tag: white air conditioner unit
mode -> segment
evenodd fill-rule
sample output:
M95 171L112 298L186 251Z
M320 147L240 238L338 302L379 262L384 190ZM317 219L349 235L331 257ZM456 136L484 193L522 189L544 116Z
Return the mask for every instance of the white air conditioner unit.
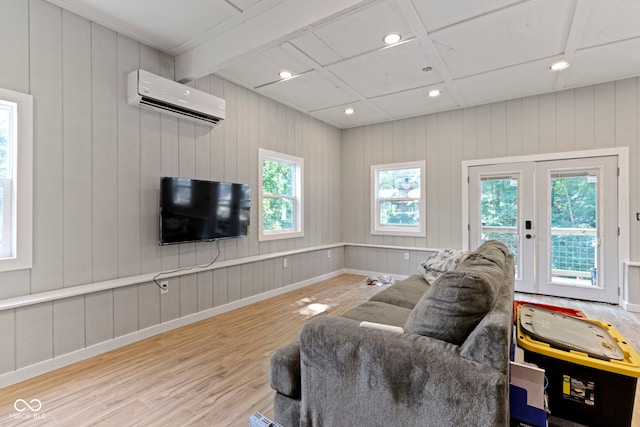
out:
M225 119L225 100L204 92L156 75L140 69L128 73L128 101L130 105L147 108L174 116L213 126Z

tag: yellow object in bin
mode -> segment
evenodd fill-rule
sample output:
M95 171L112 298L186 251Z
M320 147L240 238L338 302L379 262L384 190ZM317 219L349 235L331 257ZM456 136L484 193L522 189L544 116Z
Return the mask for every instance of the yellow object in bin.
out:
M518 307L517 335L516 337L517 345L524 349L535 353L576 364L622 375L636 378L640 378L640 355L628 344L624 338L614 326L591 319L580 319L580 321L590 322L602 328L607 332L620 348L624 356L622 360L604 360L597 358L591 357L586 353L574 350L564 350L552 347L552 345L535 339L525 331L521 324L521 319L522 307Z

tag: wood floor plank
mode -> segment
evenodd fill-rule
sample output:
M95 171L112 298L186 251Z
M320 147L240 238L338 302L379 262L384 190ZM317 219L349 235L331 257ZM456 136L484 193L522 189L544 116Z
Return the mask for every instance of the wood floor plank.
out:
M344 275L170 331L0 390L0 426L14 426L17 420L9 417L15 412L13 405L16 399L39 399L42 403L41 415L46 416L46 425L67 426L247 426L249 416L256 411L273 418L273 392L269 385L269 357L274 350L296 338L304 322L315 315L340 314L360 304L385 287L366 286L363 276ZM580 309L590 317L612 323L636 349L640 349L640 315L626 312L618 307L569 300L518 294L515 298ZM43 426L43 420L23 420L22 425ZM634 421L640 420L637 392Z

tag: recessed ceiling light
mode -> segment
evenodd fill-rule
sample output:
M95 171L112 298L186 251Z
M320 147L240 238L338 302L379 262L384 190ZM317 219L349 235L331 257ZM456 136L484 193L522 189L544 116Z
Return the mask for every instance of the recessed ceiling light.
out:
M570 64L568 62L564 61L560 61L553 64L548 68L553 71L560 71L564 70L568 68Z
M346 115L350 115L354 114L355 110L352 108L346 108L344 111L344 112Z
M393 44L398 42L401 40L401 36L399 34L395 33L393 33L386 35L383 39L383 41L387 44Z
M441 91L440 89L433 89L428 92L428 96L431 97L436 97L440 96L442 92Z
M290 78L294 75L289 71L281 71L279 74L281 78L285 79Z

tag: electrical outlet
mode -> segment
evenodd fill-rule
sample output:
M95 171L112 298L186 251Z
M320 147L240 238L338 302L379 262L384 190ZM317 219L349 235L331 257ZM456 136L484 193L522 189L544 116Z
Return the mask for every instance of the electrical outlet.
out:
M160 292L161 294L165 294L169 292L168 283L168 281L161 281L160 284Z
M409 261L410 260L410 256L409 252L405 252L404 255L404 259L405 261Z
M331 258L331 250L328 250L327 253L327 257L330 258Z
M287 268L288 267L288 263L287 258L284 258L283 261L283 268Z

